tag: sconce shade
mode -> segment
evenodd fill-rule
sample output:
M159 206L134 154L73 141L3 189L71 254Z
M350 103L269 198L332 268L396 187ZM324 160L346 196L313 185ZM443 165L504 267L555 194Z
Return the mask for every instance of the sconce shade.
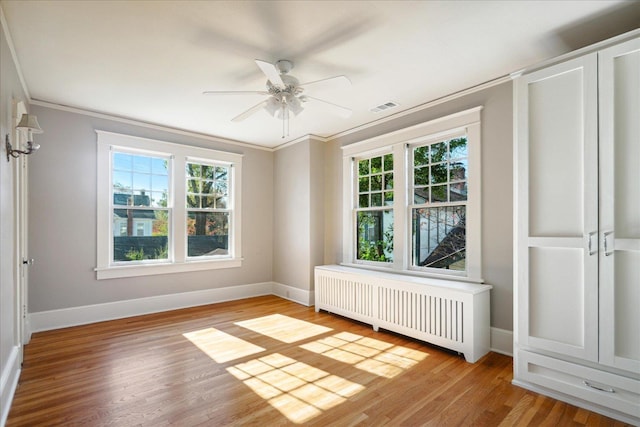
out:
M25 129L34 133L44 133L40 126L35 115L23 114L20 121L16 127L18 129Z

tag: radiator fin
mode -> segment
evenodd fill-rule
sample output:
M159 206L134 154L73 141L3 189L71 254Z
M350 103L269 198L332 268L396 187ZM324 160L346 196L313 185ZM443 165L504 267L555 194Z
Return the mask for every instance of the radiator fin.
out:
M463 302L454 299L438 297L426 294L390 288L378 287L378 312L381 320L404 328L412 329L438 337L457 342L463 342Z
M361 281L351 280L343 278L324 275L319 277L319 279L316 284L318 291L319 303L324 305L351 312L368 317L373 317L372 297L373 287L369 284Z

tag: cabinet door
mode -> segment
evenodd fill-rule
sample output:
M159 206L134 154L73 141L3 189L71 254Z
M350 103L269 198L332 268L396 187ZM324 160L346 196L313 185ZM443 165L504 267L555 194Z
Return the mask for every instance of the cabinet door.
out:
M523 76L516 81L517 155L516 195L517 244L517 298L518 314L516 335L519 346L546 350L597 362L598 354L598 239L597 88L597 57L595 53Z
M600 273L600 359L601 363L634 372L640 372L640 39L636 39L601 51L599 55L600 125Z

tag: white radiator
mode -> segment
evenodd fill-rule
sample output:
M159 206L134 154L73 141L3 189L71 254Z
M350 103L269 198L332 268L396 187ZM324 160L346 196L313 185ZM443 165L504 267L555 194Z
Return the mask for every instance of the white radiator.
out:
M490 324L489 307L491 286L395 274L333 265L315 267L315 311L324 310L370 324L376 331L380 328L396 332L462 353L468 362L475 362L489 351L490 341Z

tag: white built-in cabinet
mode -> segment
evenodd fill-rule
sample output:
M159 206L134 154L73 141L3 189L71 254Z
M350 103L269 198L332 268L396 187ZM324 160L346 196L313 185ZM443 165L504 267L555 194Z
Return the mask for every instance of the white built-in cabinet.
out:
M611 45L601 44L597 50L517 77L514 83L515 135L515 272L514 383L634 424L640 424L640 38L635 33L631 39Z

